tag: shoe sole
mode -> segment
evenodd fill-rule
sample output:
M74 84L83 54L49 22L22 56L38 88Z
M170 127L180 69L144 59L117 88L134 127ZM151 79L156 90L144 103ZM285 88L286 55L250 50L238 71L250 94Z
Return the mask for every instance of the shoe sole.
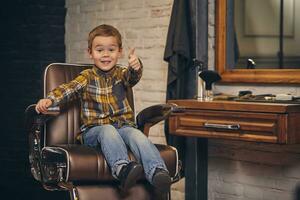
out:
M123 187L125 191L129 189L136 184L137 180L139 179L142 174L143 170L143 167L140 165L135 166L132 170L131 170L127 176L126 180Z

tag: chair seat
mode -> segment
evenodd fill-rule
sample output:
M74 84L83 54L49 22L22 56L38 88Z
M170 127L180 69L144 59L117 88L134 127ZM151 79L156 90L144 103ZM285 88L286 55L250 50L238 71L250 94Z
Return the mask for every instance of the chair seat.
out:
M42 149L42 159L45 167L44 168L45 174L44 180L45 182L72 181L111 181L115 179L112 177L110 169L106 162L102 153L97 149L82 145L72 144L74 145L63 145L47 146ZM171 146L156 144L156 148L157 147L170 173L170 177L175 177L178 172L178 157L177 150ZM129 157L131 160L135 160L133 154L129 151Z

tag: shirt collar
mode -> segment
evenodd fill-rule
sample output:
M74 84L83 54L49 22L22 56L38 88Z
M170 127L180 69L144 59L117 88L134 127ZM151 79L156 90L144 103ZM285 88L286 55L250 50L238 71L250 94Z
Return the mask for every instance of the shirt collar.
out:
M100 69L94 65L92 69L94 73L100 76L105 76L103 77L112 76L116 69L116 66L115 66L111 69L108 71L104 71Z

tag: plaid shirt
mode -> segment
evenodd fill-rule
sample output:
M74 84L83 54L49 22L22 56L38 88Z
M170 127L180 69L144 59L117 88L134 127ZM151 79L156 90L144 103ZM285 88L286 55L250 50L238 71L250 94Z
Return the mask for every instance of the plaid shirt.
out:
M61 85L50 92L47 97L52 100L54 106L76 99L80 99L81 103L81 120L82 124L81 129L83 130L88 127L106 124L114 124L120 127L123 125L134 125L134 114L129 104L126 94L126 87L133 87L140 79L142 75L142 68L137 71L127 67L116 66L108 72L103 72L95 66L93 68L82 71L75 79L68 83Z

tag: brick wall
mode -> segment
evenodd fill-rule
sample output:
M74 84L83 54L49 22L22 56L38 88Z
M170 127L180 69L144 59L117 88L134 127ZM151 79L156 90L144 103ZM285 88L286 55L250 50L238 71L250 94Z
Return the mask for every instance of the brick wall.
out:
M92 28L103 23L110 24L119 29L123 37L124 51L124 58L120 60L120 63L127 64L127 53L129 47L135 47L137 55L142 59L144 66L144 73L140 82L134 87L135 95L135 104L137 112L146 107L155 104L164 103L165 101L167 70L167 63L163 61L163 56L172 5L173 0L91 0L87 1L73 0L66 0L67 13L66 20L66 61L71 62L87 63L91 62L88 57L87 50L87 35ZM150 139L155 143L165 143L165 139L163 131L163 124L161 123L150 130ZM183 188L183 181L174 186L172 197L174 200L179 199L184 199Z
M46 192L31 176L28 164L28 142L26 133L24 129L24 111L27 106L35 102L42 97L41 82L42 72L45 66L51 62L61 62L65 61L64 31L65 9L63 0L53 0L49 1L43 0L31 0L25 1L19 0L3 1L0 8L0 19L1 23L0 40L1 72L1 113L0 169L1 176L0 186L1 200L3 196L11 200L24 198L33 200L38 199L48 199L60 197L61 194Z
M281 145L260 143L248 142L243 142L209 139L209 166L208 170L209 180L209 199L212 200L270 200L299 200L300 168L300 145ZM238 90L252 90L255 94L272 93L290 93L296 95L300 95L300 88L295 86L289 86L285 85L281 86L259 85L241 85L236 84L223 86L219 85L214 89L231 94L238 94ZM215 41L214 24L214 4L215 0L209 0L209 68L214 70L214 45Z
M299 188L300 178L299 168L300 166L300 150L299 145L279 145L259 143L214 140L210 140L209 145L209 199L233 199L231 200L242 199L273 200L273 199L296 200L295 194Z

